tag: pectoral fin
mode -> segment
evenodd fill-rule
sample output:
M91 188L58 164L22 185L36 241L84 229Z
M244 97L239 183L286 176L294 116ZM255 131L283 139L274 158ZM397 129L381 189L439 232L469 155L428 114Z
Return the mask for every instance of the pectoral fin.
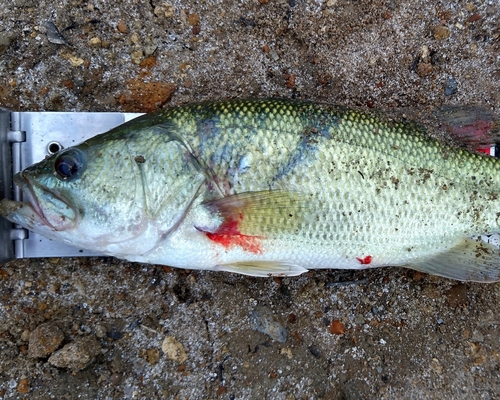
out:
M299 193L279 190L268 190L270 191L249 192L241 193L206 202L203 205L212 212L220 216L224 221L217 229L216 233L221 234L230 234L235 232L235 227L237 226L239 234L266 236L271 232L282 231L287 229L290 225L291 220L297 221L307 219L311 211L316 210L307 195L303 195Z
M247 192L229 196L203 203L203 206L209 210L219 222L213 226L196 226L197 230L204 232L209 239L227 248L238 246L244 250L256 254L263 254L262 241L268 239L273 239L284 233L292 232L300 226L300 222L310 218L311 212L316 212L308 197L297 193L277 190L273 191Z
M431 274L462 281L469 281L485 283L492 282L496 282L500 280L500 250L494 246L485 242L468 239L446 252L434 257L412 265L408 268Z
M277 276L296 276L308 271L308 270L298 265L273 261L268 262L266 261L253 261L251 262L245 262L230 264L225 264L217 266L215 270L237 273L245 275L260 277Z

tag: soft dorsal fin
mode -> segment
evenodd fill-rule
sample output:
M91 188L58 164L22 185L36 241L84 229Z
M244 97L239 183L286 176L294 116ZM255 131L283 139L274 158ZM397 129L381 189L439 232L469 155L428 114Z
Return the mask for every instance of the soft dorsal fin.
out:
M462 281L469 281L485 283L490 282L496 282L500 280L500 250L494 246L488 243L471 239L466 239L458 245L446 252L407 267L423 272Z

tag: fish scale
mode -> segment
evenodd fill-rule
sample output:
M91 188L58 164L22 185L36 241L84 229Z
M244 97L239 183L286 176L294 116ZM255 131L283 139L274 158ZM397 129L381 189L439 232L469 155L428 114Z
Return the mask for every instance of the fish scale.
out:
M85 155L85 168L77 178L62 179L52 172L56 161L65 155L64 151L23 172L17 180L29 189L41 181L48 192L57 187L65 204L76 198L81 204L80 220L73 229L58 233L30 222L30 227L56 239L60 236L75 244L131 260L191 268L221 270L264 276L271 274L295 275L314 268L360 268L399 265L460 280L497 281L499 274L499 250L487 244L470 240L471 236L499 232L500 162L430 138L423 127L337 106L281 100L237 100L181 106L144 116L89 140L76 148ZM3 201L0 214L21 224L24 213L30 213L30 221L38 219L31 206L22 211ZM103 225L103 213L112 222L112 228ZM99 232L100 243L96 244L94 232Z

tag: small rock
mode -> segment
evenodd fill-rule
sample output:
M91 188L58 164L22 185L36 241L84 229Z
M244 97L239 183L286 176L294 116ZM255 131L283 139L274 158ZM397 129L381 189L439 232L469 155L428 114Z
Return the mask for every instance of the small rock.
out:
M172 336L167 336L164 340L162 344L162 351L164 352L168 359L178 362L183 362L187 360L187 355L183 345Z
M192 13L194 14L189 14L187 18L187 21L189 25L193 26L193 27L198 25L200 21L200 18L198 14Z
M78 371L83 369L93 362L96 356L100 353L101 347L99 342L93 337L88 336L88 337L77 338L72 342L64 346L63 348L52 354L48 360L49 364L59 368L66 368L74 371Z
M285 355L286 355L288 359L292 359L293 358L293 354L291 348L283 348L280 350L280 354Z
M122 377L121 374L117 373L113 373L110 378L110 382L114 385L116 386L117 385L121 382Z
M65 39L61 34L58 29L53 22L49 21L46 21L44 25L46 32L47 38L50 43L64 45L70 47L70 46Z
M90 39L89 44L92 46L100 47L102 43L101 39L97 37L94 37Z
M106 337L106 329L104 326L100 325L96 325L95 329L95 333L97 338L101 339L105 337Z
M38 358L47 357L60 347L64 339L64 333L55 325L51 323L46 323L38 326L29 336L28 357L33 358Z
M308 348L311 354L316 358L321 358L321 352L313 345L309 345Z
M84 62L85 61L81 58L76 56L70 56L69 59L73 67L77 67L83 64Z
M443 369L438 359L434 358L431 361L430 365L432 369L437 375L441 375L443 371Z
M30 331L26 329L26 330L23 331L21 335L21 341L25 342L29 341L30 337Z
M120 95L118 100L124 111L135 112L152 112L160 107L170 100L172 93L177 89L174 83L154 82L143 82L141 79L128 81L127 84L129 93Z
M140 64L143 58L143 54L144 55L142 50L139 50L132 52L131 55L130 55L133 62L133 63L138 64Z
M428 76L432 71L432 66L430 63L420 62L417 67L416 71L419 76L422 77Z
M365 319L363 315L361 314L357 314L354 321L356 324L361 325L365 323Z
M412 275L412 279L416 282L419 282L423 280L423 279L428 275L424 273L419 271L414 271Z
M467 302L467 285L463 284L464 283L460 283L455 285L446 292L447 301L450 306L454 308L461 306L466 306Z
M444 89L444 95L446 96L450 96L457 92L458 83L457 82L453 77L448 77Z
M147 57L151 56L156 50L158 47L158 45L155 39L149 37L145 39L145 43L143 49L144 55Z
M482 17L478 14L476 13L472 15L468 18L468 22L474 22L480 20Z
M285 328L278 322L274 318L273 313L265 306L258 306L249 314L250 322L254 329L269 336L274 340L282 343L286 342L287 336L287 332Z
M123 333L118 329L116 327L112 327L109 332L106 333L107 337L108 337L114 340L118 340L122 338L123 337Z
M276 61L279 60L279 56L276 50L275 51L274 49L269 52L269 55L272 61Z
M440 25L432 28L432 32L435 39L438 40L443 40L449 37L450 35L450 29L445 26Z
M14 35L12 32L6 31L2 31L4 32L0 32L0 54L4 53L10 45L14 39Z
M484 341L484 337L482 333L477 330L476 329L473 333L471 340L472 341L478 343L480 343Z
M157 364L158 360L159 360L160 356L159 350L155 348L151 348L147 350L146 351L146 359L150 365L154 365Z
M18 386L17 387L17 391L24 394L29 393L30 389L29 384L29 380L26 378L22 379L21 379Z
M330 325L330 327L329 329L331 334L341 335L345 333L346 331L345 325L340 321L338 320L333 320Z
M122 33L127 33L128 31L127 26L123 20L121 20L117 26L118 31Z
M168 4L165 3L155 7L153 12L157 17L161 17L172 18L174 15L174 8L172 5Z

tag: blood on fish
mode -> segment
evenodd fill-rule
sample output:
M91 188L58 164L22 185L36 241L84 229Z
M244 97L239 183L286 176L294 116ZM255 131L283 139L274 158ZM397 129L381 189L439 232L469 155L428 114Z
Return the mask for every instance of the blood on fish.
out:
M362 265L366 265L371 263L372 261L372 257L373 256L369 255L362 258L356 257L356 258Z
M260 241L261 237L257 236L245 235L240 232L238 228L239 223L243 218L242 214L239 215L239 220L232 218L226 221L218 228L216 232L205 232L206 236L211 240L227 248L234 246L240 246L243 250L258 254L262 254L262 249Z

